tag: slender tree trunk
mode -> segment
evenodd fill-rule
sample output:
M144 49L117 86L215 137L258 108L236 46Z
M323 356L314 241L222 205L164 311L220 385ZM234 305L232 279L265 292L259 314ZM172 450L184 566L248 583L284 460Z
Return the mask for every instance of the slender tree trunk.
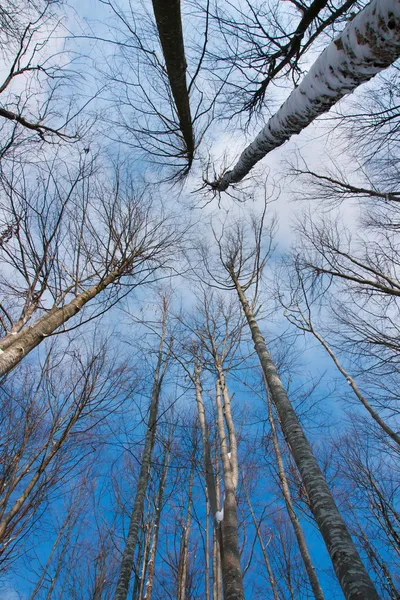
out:
M147 571L149 562L149 557L150 549L152 538L152 531L154 523L153 517L144 527L145 531L144 540L144 546L142 560L140 579L139 583L138 596L138 600L141 600L143 596L143 592L145 588L146 576Z
M184 532L181 543L180 558L180 562L178 572L178 589L177 600L185 600L186 594L186 586L188 565L189 545L189 540L191 521L191 514L193 497L193 485L195 462L195 457L193 452L191 463L190 477L189 481L188 500L186 515L186 519L184 527Z
M75 507L71 506L58 533L54 542L47 561L37 582L28 600L34 600L42 589L42 585L48 576L50 568L53 564L53 558L59 546L61 545L61 549L57 558L57 564L55 572L51 578L52 585L53 589L57 581L61 568L63 560L70 546L70 540L73 530L80 515L78 510L74 516L73 511ZM65 534L65 538L62 544L60 543Z
M213 520L218 509L216 494L216 489L214 471L211 459L211 452L209 440L209 435L206 421L204 405L202 395L201 378L200 380L201 370L201 364L196 362L194 376L197 408L202 438L204 462L206 486Z
M162 506L164 493L168 473L170 450L170 441L168 441L163 458L162 470L156 504L155 511L156 511L156 515L153 526L153 532L152 543L149 562L148 565L148 573L144 600L151 600L152 592L154 584L155 563L158 541L159 531L160 527Z
M210 508L209 504L207 488L206 489L206 512L205 535L206 540L205 543L205 594L206 600L210 600L210 549L209 522Z
M375 421L391 439L400 445L400 435L392 430L372 407L364 396L360 391L354 379L350 375L342 366L334 353L323 337L318 332L314 330L313 326L309 324L311 328L311 332L324 348L332 359L339 372L345 377L349 385L352 389L354 393Z
M326 545L334 567L345 596L347 600L379 600L378 595L339 512L312 450L277 372L253 313L238 280L235 275L231 273L241 304L250 328L255 349L259 358L262 369L281 422L282 428L304 483L311 504L311 508Z
M389 570L385 562L374 549L364 531L360 527L358 531L365 551L372 565L375 566L375 571L381 579L381 581L384 580L384 585L392 600L400 600L400 592L396 587Z
M61 326L78 313L88 302L94 298L108 286L118 279L121 274L121 269L112 272L98 284L83 292L66 305L60 308L54 307L45 315L33 324L24 328L19 332L14 335L8 335L0 341L0 376L4 375L11 371L24 357L42 342L45 338L53 333Z
M165 364L163 356L163 348L166 329L166 315L167 311L166 302L164 299L162 332L160 342L158 354L158 359L155 373L151 399L149 419L145 439L145 443L137 488L133 508L131 515L128 535L121 562L120 571L117 585L114 600L126 600L128 593L135 551L140 523L142 517L145 497L149 478L152 456L155 440L159 400L162 382L165 371Z
M138 550L136 560L136 564L134 567L134 581L131 600L139 600L139 590L141 583L141 578L139 574L141 570L140 570L143 553L143 545L145 540L145 536L144 527L142 527L139 532L137 546Z
M5 514L3 513L0 523L0 543L4 543L5 539L10 532L9 526L18 515L25 505L28 499L34 494L42 476L57 454L61 450L63 445L77 421L82 411L77 411L73 416L66 427L61 436L54 444L49 440L46 444L47 448L44 446L45 455L41 460L39 466L26 486L9 510ZM15 487L22 476L28 474L29 468L27 467L20 475L14 483Z
M289 516L295 533L299 548L308 577L316 600L324 600L324 595L318 579L316 571L313 565L312 561L300 522L295 512L288 483L277 436L274 419L272 411L272 406L269 392L267 386L269 420L271 428L273 443L283 495Z
M225 376L221 364L217 363L216 365L224 402L224 416L228 431L229 443L229 459L232 476L232 480L235 491L238 484L238 467L237 444L235 429L231 409L231 404L227 386L226 387Z
M262 538L259 524L256 519L256 518L251 502L250 496L247 489L246 484L245 487L246 497L254 525L256 529L256 533L262 550L264 561L266 566L271 587L273 594L274 600L280 600L278 593L275 579L271 565L269 559L267 549Z
M213 519L214 527L214 539L215 561L214 579L215 589L215 594L214 598L218 600L223 600L222 561L222 537L221 528L216 526L215 515ZM221 506L220 481L221 481L218 456L217 439L215 441L215 477L216 497L217 507Z
M154 14L164 57L169 81L173 98L178 116L180 129L183 139L189 167L192 163L195 149L195 145L192 121L190 107L189 94L186 79L186 75L187 65L185 55L181 15L181 5L180 0L152 0Z
M222 550L221 554L222 564L222 570L224 593L224 600L244 600L244 595L240 562L240 556L238 538L236 491L236 487L234 484L234 469L231 462L232 456L228 457L228 449L225 430L224 417L224 409L221 396L221 380L218 378L216 386L216 397L218 416L218 428L222 463L223 467L225 499L223 505L223 514L220 524L222 535ZM229 394L227 394L227 400L230 404Z
M242 153L234 168L226 172L222 178L210 184L217 191L224 191L232 184L239 182L248 174L255 164L276 148L280 146L294 134L298 134L317 117L326 112L345 95L350 93L362 84L393 63L400 56L400 0L373 0L347 25L341 35L328 46L313 65L298 87L294 89L287 100L267 123L254 140Z

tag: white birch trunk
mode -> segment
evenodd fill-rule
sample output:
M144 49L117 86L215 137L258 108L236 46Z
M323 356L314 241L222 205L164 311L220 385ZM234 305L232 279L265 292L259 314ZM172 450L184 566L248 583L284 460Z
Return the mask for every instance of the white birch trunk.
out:
M225 173L222 178L211 183L211 187L218 191L224 191L231 185L242 180L258 162L270 152L280 146L294 134L298 134L317 117L326 112L343 97L393 63L400 55L400 0L374 0L361 11L346 27L340 36L326 48L313 65L298 87L293 90L289 97L274 116L270 119L254 140L242 153L233 169Z
M40 318L33 324L24 328L14 335L5 336L0 342L0 376L6 375L9 372L30 352L41 343L44 339L52 334L60 327L77 314L84 306L117 280L122 275L122 269L111 271L102 281L81 293L75 298L67 304L61 307L54 306L49 312Z

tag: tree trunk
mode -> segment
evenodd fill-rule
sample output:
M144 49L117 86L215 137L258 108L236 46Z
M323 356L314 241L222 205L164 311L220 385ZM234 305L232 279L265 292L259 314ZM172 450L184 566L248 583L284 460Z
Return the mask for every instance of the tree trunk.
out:
M192 498L193 490L193 485L195 462L195 457L193 452L191 464L190 478L189 482L188 501L186 515L186 521L184 527L184 532L181 543L180 558L180 562L178 570L178 589L177 600L185 600L186 594L186 585L188 565L188 556L189 540L191 521L191 515L193 496Z
M144 528L145 532L144 537L144 545L142 557L142 562L140 575L138 592L137 596L138 600L141 600L143 596L143 592L145 588L146 576L149 560L150 548L152 540L152 530L154 523L153 518L148 522L144 524Z
M354 379L350 375L342 366L334 353L323 337L316 331L309 322L311 332L321 344L332 359L339 372L345 377L349 385L352 389L354 393L375 421L391 439L400 445L400 435L393 431L379 415L369 403L362 393L360 391Z
M185 152L189 169L193 161L195 145L186 75L187 65L185 55L181 15L181 5L180 0L152 0L153 8L160 41L163 53L172 94L174 101L185 148Z
M202 397L202 391L200 375L201 373L201 365L196 362L194 375L197 409L202 437L205 475L206 485L212 517L214 523L215 516L218 509L216 493L216 488L214 471L211 459L211 454L208 431L205 414L204 403Z
M400 0L374 0L348 24L340 36L329 45L318 58L298 87L294 89L287 100L267 123L254 140L242 153L233 169L225 173L221 179L211 183L211 187L219 191L224 191L231 185L242 180L258 162L270 152L280 146L294 134L298 134L317 117L326 112L343 97L393 63L400 56Z
M278 593L275 579L269 559L267 549L263 541L261 533L259 524L257 522L248 491L246 485L245 486L246 497L254 525L256 529L256 533L261 547L271 586L273 594L274 600L280 600Z
M281 454L275 426L270 395L267 387L269 419L271 428L274 449L284 498L287 509L296 537L305 568L316 600L324 600L324 595L317 576L316 571L313 565L311 558L300 522L295 512Z
M311 508L326 545L342 589L347 600L379 600L378 595L339 512L312 450L288 397L287 393L279 376L252 311L239 282L235 275L231 273L241 304L250 328L255 349L259 358L262 369L281 422L282 428L304 483L311 504Z
M118 581L114 598L114 600L126 600L128 593L135 551L137 542L140 523L142 517L145 497L149 478L152 456L155 440L159 400L162 382L165 371L162 368L164 359L163 356L163 348L166 329L166 313L167 311L166 302L164 299L162 331L158 354L158 359L154 379L150 406L150 410L143 454L138 483L133 508L131 515L127 540L123 553Z
M160 526L162 505L164 492L167 478L169 463L170 441L168 441L163 458L162 470L156 504L155 510L156 514L153 526L153 532L152 543L149 562L148 565L148 572L144 600L151 600L152 593L154 582L155 563L158 541L159 532Z
M206 489L206 511L205 534L205 594L205 600L210 600L210 549L209 522L210 508L209 504L207 488Z
M223 505L223 514L220 523L222 537L221 550L222 570L224 593L224 600L244 600L244 595L240 562L240 556L238 538L237 511L236 496L236 487L234 484L234 471L228 453L224 421L224 409L222 404L221 391L221 380L218 378L216 386L216 398L218 414L218 427L221 456L223 468L225 497ZM228 394L228 403L230 402Z
M214 532L213 557L213 600L223 600L222 570L221 559L222 551L221 532L221 528L216 526L216 519L214 514L213 518ZM216 437L214 450L215 462L215 478L216 500L216 504L219 508L221 502L220 485L220 475L218 453L218 443Z
M11 371L25 356L42 342L45 338L53 333L62 325L78 313L88 302L94 298L121 275L121 270L119 269L112 272L99 283L86 290L80 294L70 302L61 308L55 306L45 315L39 319L34 324L24 328L19 332L14 335L8 335L0 341L0 377Z

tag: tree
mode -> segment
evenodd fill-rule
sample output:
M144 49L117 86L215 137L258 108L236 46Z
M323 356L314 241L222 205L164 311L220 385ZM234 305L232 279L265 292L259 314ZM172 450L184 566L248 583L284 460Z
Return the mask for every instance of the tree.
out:
M153 1L154 20L146 11L141 11L132 6L128 8L118 1L107 0L104 4L110 8L110 25L106 34L90 35L90 39L96 39L117 51L104 70L103 76L110 83L111 94L110 98L115 110L105 118L112 127L109 136L129 148L139 149L151 163L163 169L170 167L166 180L180 181L189 173L199 144L213 117L213 110L221 85L215 91L198 83L209 37L209 12L201 16L192 31L197 39L184 44L183 27L180 0L173 0L166 5L158 0Z
M269 250L264 257L260 256L266 206L259 224L254 216L252 221L254 240L253 245L247 252L244 242L245 237L241 226L236 224L217 239L221 264L226 275L210 274L219 286L230 287L235 290L248 323L257 355L284 433L300 473L311 504L311 508L326 545L341 586L347 599L378 598L375 588L364 566L342 518L294 409L271 356L267 349L264 338L255 317L255 303L250 304L244 292L255 283L258 290L258 281L266 262Z
M13 145L20 143L27 132L32 133L41 140L71 140L76 138L76 131L68 132L68 126L79 113L81 109L65 103L66 89L61 94L61 85L72 78L71 58L56 52L52 54L49 48L60 33L62 17L55 10L55 2L46 2L42 0L31 2L24 0L17 3L13 0L6 0L1 9L0 16L1 31L0 40L0 51L5 64L6 75L0 85L0 95L1 101L0 114L1 120L6 120L11 127L1 127L2 133L8 134L9 139L0 152L1 157ZM20 85L23 81L22 92Z
M128 534L121 561L120 572L115 593L115 600L126 600L128 593L135 551L137 543L139 527L143 512L144 500L149 478L153 450L155 441L159 401L162 383L165 375L168 362L169 353L164 354L164 346L166 333L168 304L166 297L162 298L162 319L160 340L154 377L145 441L141 463L138 485L131 514Z
M308 3L292 0L283 4L272 0L265 2L249 1L239 6L234 6L227 3L215 3L215 7L211 13L212 22L218 33L218 40L212 48L208 50L210 69L218 72L228 73L225 87L227 91L224 96L223 115L249 112L249 120L254 113L259 112L270 98L265 98L273 84L285 80L290 80L295 86L305 71L303 59L309 49L326 38L332 39L351 16L353 10L364 4L350 0L342 3L317 0Z
M35 370L30 368L8 378L1 390L2 416L1 424L2 458L0 513L0 537L2 561L9 561L21 541L35 522L44 506L55 493L61 481L84 469L96 450L94 443L98 424L123 404L129 372L123 363L115 362L105 342L99 342L86 353L73 347L61 351L64 360L60 361L60 351L50 348L41 367Z
M89 196L90 187L85 189L86 180L79 173L67 194L57 188L51 193L52 173L33 197L37 204L33 206L23 183L22 190L13 186L8 189L6 199L10 207L11 221L16 229L16 235L11 234L10 243L3 247L3 254L22 282L21 288L7 278L3 283L5 298L15 295L24 300L21 313L15 321L7 309L3 309L6 332L1 341L0 374L5 375L46 338L53 334L90 303L94 309L81 322L92 319L109 309L136 287L155 280L157 271L166 269L180 241L180 236L171 217L164 217L162 211L154 210L152 200L145 191L137 193L129 181L124 183L118 172L111 189L107 183L97 182ZM47 309L40 304L45 291L51 294L53 304ZM78 181L83 185L84 194L76 199ZM73 205L70 211L65 208L69 202ZM40 315L29 325L33 315ZM93 303L100 295L100 304ZM73 194L76 201L69 201Z
M193 161L195 148L195 143L189 96L189 92L186 81L186 74L187 66L185 54L182 28L180 0L171 0L167 6L160 0L153 0L153 9L163 53L172 94L179 120L179 127L183 138L184 152L187 162L187 170L189 170Z
M195 387L197 406L203 444L203 456L207 493L218 539L224 588L224 598L239 599L244 597L238 537L237 505L236 494L239 476L237 442L230 397L226 381L226 373L232 365L239 344L242 325L241 320L236 318L232 304L225 305L222 297L204 294L200 312L201 318L193 325L187 326L195 337L190 346L195 356L194 374L187 371ZM220 511L218 509L217 485L211 460L209 433L206 421L201 385L200 375L205 365L215 374L215 396L216 402L218 443L222 467L224 486L224 497Z
M285 314L289 321L302 331L310 332L318 341L332 359L337 369L343 376L357 398L366 409L374 420L393 441L400 445L400 437L386 422L373 407L359 388L355 380L342 365L335 353L321 334L316 329L312 321L311 312L311 306L312 302L309 301L307 290L298 265L297 264L292 272L294 278L292 281L293 289L290 306L285 306ZM304 303L304 308L301 304Z
M360 85L390 65L399 57L400 45L398 34L399 29L398 22L399 17L398 6L389 0L382 1L374 0L361 11L347 26L339 37L326 48L297 88L291 94L275 115L270 119L255 139L242 153L234 168L228 171L215 181L210 183L211 188L218 192L224 191L231 185L239 182L250 172L254 165L274 149L280 146L294 134L298 134L318 116L326 112L345 95L350 93Z

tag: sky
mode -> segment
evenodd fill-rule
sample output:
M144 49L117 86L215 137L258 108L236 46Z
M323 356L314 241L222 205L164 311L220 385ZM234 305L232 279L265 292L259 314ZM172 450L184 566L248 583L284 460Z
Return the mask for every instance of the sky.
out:
M317 169L329 164L333 160L340 166L356 170L354 156L339 146L326 121L322 118L263 160L257 168L257 174L261 181L266 178L267 187L274 199L270 211L278 216L277 245L277 259L289 250L295 239L293 224L301 213L308 208L315 211L315 206L300 201L296 198L299 187L298 181L288 178L288 164L300 153L310 167ZM182 185L173 187L169 182L161 186L167 206L192 208L191 215L193 222L207 223L211 220L220 221L233 216L241 217L247 213L249 205L236 202L226 196L222 196L219 206L216 199L205 202L192 193L201 183L202 166L198 160L193 170ZM301 352L304 365L303 376L297 376L294 385L308 379L310 373L317 379L321 374L330 385L337 384L334 400L331 395L322 401L334 423L342 414L338 407L337 398L341 398L349 391L334 369L330 360L312 340L301 337L295 343ZM261 126L262 116L251 128L247 133L227 122L216 123L205 138L203 160L209 148L217 173L223 165L232 164L248 141ZM68 11L70 18L61 24L60 35L48 49L53 53L63 47L65 28L73 34L90 31L102 36L111 33L109 10L105 5L94 0L83 4L78 2L72 3ZM99 81L90 78L86 80L86 74L93 65L104 66L108 63L113 51L109 45L82 38L78 41L73 39L67 41L67 47L87 53L85 59L76 63L82 65L80 88L88 95L99 87ZM93 127L91 134L91 152L106 144L109 156L125 153L116 143L108 138L109 128L102 132L101 122ZM152 183L158 179L159 172L153 173L143 157L137 158L132 150L126 149L126 158L134 175L148 176ZM360 204L346 202L336 209L346 227L357 232ZM197 293L196 288L180 279L176 292L177 302L185 308L194 306ZM108 89L93 102L93 110L106 113L113 110L113 88L108 83ZM140 314L138 307L141 302L145 307L144 312L151 311L150 303L144 295L139 292L123 307ZM314 535L313 527L305 525L316 557L323 556L322 562L326 566L326 556L320 540ZM3 597L9 600L19 597L26 598L24 588L14 588L12 582L7 581ZM125 317L115 312L105 319L105 326L124 330ZM262 323L268 337L273 336L282 328L283 319L278 317L273 325ZM289 91L288 89L272 90L272 106L276 106ZM262 209L263 191L261 185L251 206L256 211ZM237 391L232 381L232 387L243 398L246 394L239 385ZM327 392L324 382L318 394L323 398ZM339 591L330 599L342 597ZM205 235L212 237L210 231L205 228ZM350 101L346 98L343 102L344 107ZM350 100L357 97L357 91Z

